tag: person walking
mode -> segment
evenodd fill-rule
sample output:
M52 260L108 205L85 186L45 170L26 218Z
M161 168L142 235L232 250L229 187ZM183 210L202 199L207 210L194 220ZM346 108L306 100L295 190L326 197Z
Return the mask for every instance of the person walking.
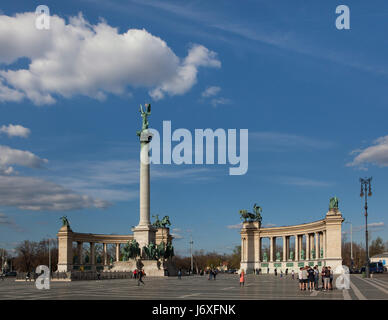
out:
M138 275L138 286L139 286L141 282L144 286L145 284L142 279L145 275L146 275L143 270L139 270Z
M240 287L243 286L244 286L245 282L245 275L244 270L243 268L240 274Z
M213 277L215 281L216 280L217 270L218 269L214 269L213 273Z
M322 267L321 272L321 278L322 286L322 290L324 290L324 283L325 271L325 267Z
M275 275L276 277L277 275L277 269L276 267L274 271Z
M291 273L292 276L292 280L296 279L295 278L295 273L293 269Z

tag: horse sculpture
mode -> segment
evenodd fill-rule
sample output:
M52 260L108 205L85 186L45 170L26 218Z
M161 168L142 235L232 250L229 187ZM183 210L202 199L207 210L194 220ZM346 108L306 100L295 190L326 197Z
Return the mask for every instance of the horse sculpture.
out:
M140 256L140 249L139 245L136 240L133 239L124 246L123 251L123 260L126 261L130 259L134 259L138 256Z
M259 222L259 227L261 227L262 218L261 214L262 210L262 208L256 204L254 204L253 209L254 213L251 213L246 210L241 210L239 211L241 220L244 220L244 222Z

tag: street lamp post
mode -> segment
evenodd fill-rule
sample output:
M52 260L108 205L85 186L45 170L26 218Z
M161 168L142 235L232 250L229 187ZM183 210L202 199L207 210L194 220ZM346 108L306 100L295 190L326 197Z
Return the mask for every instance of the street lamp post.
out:
M353 248L352 233L352 224L349 220L349 222L345 222L345 223L349 223L350 225L350 234L351 248L350 246L351 252L351 267L353 270Z
M193 257L192 248L193 246L192 235L190 235L190 247L191 263L191 272L193 275Z
M371 183L372 177L368 178L360 178L361 188L360 197L364 197L365 195L365 203L364 207L365 211L365 223L366 253L366 277L368 278L370 277L369 262L369 255L368 234L368 226L367 222L368 212L367 198L368 196L372 196L371 187Z

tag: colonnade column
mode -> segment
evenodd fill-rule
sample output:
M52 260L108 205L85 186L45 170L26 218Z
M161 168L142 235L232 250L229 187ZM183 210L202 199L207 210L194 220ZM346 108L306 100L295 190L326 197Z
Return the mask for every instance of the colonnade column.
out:
M77 242L77 246L78 258L78 262L80 265L83 264L83 242Z
M318 259L319 255L319 248L318 239L319 235L318 232L315 232L315 259Z
M287 249L286 236L283 236L283 260L281 261L286 261L287 259Z
M120 255L120 243L116 243L116 261L119 261Z
M306 235L305 233L306 239L306 260L309 260L310 258L310 240L308 232Z
M258 256L257 261L261 262L261 238L259 235L257 241L258 245L257 252Z
M319 258L321 258L321 254L320 251L321 253L321 248L323 248L323 231L321 232L319 232L319 238L320 236L319 241Z
M294 240L295 244L295 261L298 261L299 259L299 236L297 235L293 236L295 237L295 242Z
M103 243L103 251L104 265L107 265L108 264L107 257L107 243Z
M322 245L323 249L323 258L326 258L326 231L323 231L323 247Z
M272 262L273 262L274 245L274 237L271 236L270 239L270 254L269 261Z
M90 242L90 263L92 267L92 271L93 269L94 264L95 266L95 244L92 242Z

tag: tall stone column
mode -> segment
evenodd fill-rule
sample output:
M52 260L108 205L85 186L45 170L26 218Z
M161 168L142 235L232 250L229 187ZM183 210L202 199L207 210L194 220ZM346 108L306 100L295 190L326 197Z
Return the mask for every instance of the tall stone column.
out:
M297 235L293 236L295 237L295 254L294 258L295 256L295 261L299 261L299 236Z
M155 236L156 230L152 226L150 220L150 169L149 148L149 144L152 138L152 134L148 131L148 127L137 134L140 136L140 217L139 224L133 229L134 235L135 240L139 243L140 249L152 242L155 243Z
M319 233L319 258L321 258L321 248L323 248L323 231L322 231L320 232Z
M310 260L310 245L311 239L310 241L310 236L309 234L305 234L306 240L306 260Z
M68 225L63 225L60 229L57 235L58 239L58 272L67 272L72 270L73 266L73 233Z
M319 250L318 239L319 235L318 232L315 232L315 259L317 260L319 256Z
M261 262L261 249L262 241L261 243L261 238L259 235L258 240L258 250L257 248L258 256L258 262Z
M286 236L283 236L283 260L282 260L283 262L287 260L287 249Z
M274 258L274 237L270 237L270 254L269 261L272 262L274 261L273 256Z
M120 255L120 243L116 243L116 261L119 261Z

